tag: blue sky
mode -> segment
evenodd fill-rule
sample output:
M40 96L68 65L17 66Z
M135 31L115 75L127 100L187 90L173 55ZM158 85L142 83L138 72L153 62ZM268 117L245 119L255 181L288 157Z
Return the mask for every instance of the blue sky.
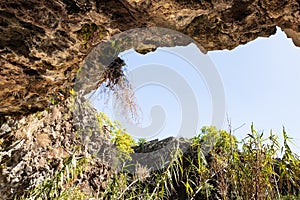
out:
M300 67L299 63L300 51L300 47L295 47L291 40L278 28L277 33L269 38L259 38L245 45L240 46L231 51L226 50L220 51L214 51L208 53L218 70L222 78L226 96L226 108L228 115L231 120L233 128L238 127L245 123L245 125L234 133L238 138L242 138L249 131L252 121L258 130L263 131L268 134L271 129L277 134L281 134L283 125L290 136L294 138L294 142L297 146L292 148L299 153L300 139ZM223 127L226 128L226 123Z
M300 48L295 47L291 40L278 28L276 35L266 38L259 38L245 45L241 45L233 50L213 51L207 54L205 60L210 58L218 72L223 84L225 97L226 112L234 129L244 124L246 124L233 133L240 139L250 132L250 125L253 122L257 130L262 131L267 134L272 129L274 133L281 134L282 130L282 126L285 126L288 133L293 138L296 145L300 146L300 67L297 59L300 55ZM181 75L191 87L195 96L198 101L199 112L198 125L198 130L204 125L211 125L211 120L213 113L212 104L211 100L212 96L204 77L198 76L194 69L183 59L179 59L171 53L160 48L156 52L145 55L136 54L133 50L123 52L121 56L127 64L128 76L134 79L130 72L137 68L145 66L163 65L171 67ZM164 111L165 119L162 126L158 132L148 136L151 138L163 138L171 135L176 136L182 119L182 108L180 106L180 101L170 88L164 87L156 81L155 83L136 88L135 94L137 102L141 109L143 114L137 133L131 132L134 136L147 138L142 133L144 129L157 119L163 119L161 112L157 112L158 114L151 115L151 108L158 105L162 107ZM114 113L112 108L113 100L109 103L104 105L103 102L96 103L97 110L107 112L111 118L121 120ZM192 55L195 50L190 47L185 47L184 51L188 52ZM222 128L226 130L228 126L225 119ZM300 154L300 149L294 146L293 149ZM151 74L144 73L145 79ZM181 47L176 47L174 51L180 50ZM168 76L168 74L163 74L160 78Z

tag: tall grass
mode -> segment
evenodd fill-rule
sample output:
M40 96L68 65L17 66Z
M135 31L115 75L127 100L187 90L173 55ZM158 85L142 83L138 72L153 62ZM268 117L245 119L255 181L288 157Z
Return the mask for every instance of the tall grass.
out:
M46 178L42 183L38 185L30 191L24 191L24 195L15 199L26 200L24 199L31 200L59 199L63 200L68 199L80 199L84 200L88 196L86 193L82 192L80 188L74 183L78 176L82 176L84 169L87 164L86 158L82 157L77 157L73 155L64 160L62 169L55 171L53 178Z
M242 141L238 141L231 133L223 130L218 130L213 127L204 127L199 135L191 140L191 145L187 152L183 152L176 147L172 152L172 159L165 168L151 172L146 168L137 164L135 173L133 174L126 170L126 168L105 180L108 186L100 192L96 199L108 200L111 199L141 199L145 200L160 199L220 199L224 200L235 199L255 200L270 199L300 199L299 189L300 187L300 163L298 155L292 152L290 147L291 141L283 127L283 135L284 141L282 146L279 144L277 136L271 132L266 136L262 133L256 131L252 124L251 131ZM27 199L44 199L45 195L51 199L75 199L80 198L73 196L77 193L71 192L77 188L67 183L72 183L73 177L62 179L62 175L66 174L66 167L62 172L58 172L56 177L50 182L47 180L31 192ZM203 151L208 139L212 141L214 147L208 152ZM70 189L63 189L62 184ZM74 176L79 173L74 171ZM87 195L84 199L89 199Z
M299 157L291 151L289 137L283 128L284 143L281 148L277 136L271 132L267 137L262 133L257 132L252 124L251 132L240 142L231 134L223 130L217 130L212 127L204 127L199 135L192 140L192 144L190 148L187 152L183 153L178 149L173 152L173 159L165 169L154 172L147 178L142 180L132 179L130 174L122 173L121 179L116 175L114 182L109 188L117 190L118 192L103 193L105 199L224 199L288 199L299 199L300 177L300 166ZM203 141L213 137L214 147L208 154L204 154L203 150L203 146L208 144ZM109 195L119 193L123 194L119 196L111 196ZM113 185L121 181L123 185ZM237 146L242 146L241 150Z

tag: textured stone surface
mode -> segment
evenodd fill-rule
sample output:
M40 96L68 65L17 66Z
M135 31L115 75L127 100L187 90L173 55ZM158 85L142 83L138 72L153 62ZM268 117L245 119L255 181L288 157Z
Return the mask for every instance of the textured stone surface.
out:
M50 105L64 99L69 95L69 91L73 86L76 73L83 60L93 47L119 33L133 28L154 26L168 28L179 31L190 36L199 43L207 50L231 49L260 37L267 37L275 33L277 25L283 29L292 40L296 46L300 46L300 0L294 0L121 0L38 0L1 0L0 5L0 156L0 199L13 199L15 195L20 194L40 183L47 177L52 177L54 172L60 168L64 159L72 155L74 148L82 145L82 141L77 137L78 129L85 129L80 126L75 127L76 123L82 119L89 123L90 118L83 111L77 116L72 115L68 106L68 100L54 107ZM105 180L111 173L108 166L97 160L91 160L83 176L78 178L77 183L89 192L99 192L101 185L105 185ZM170 138L164 141L149 142L146 146L137 147L136 152L152 152L165 146L174 139ZM95 149L107 149L110 144L98 138L93 139L98 145ZM88 153L83 149L72 156L77 158ZM148 46L135 46L137 51L143 53ZM162 46L173 46L163 38ZM3 115L16 115L11 118L5 119ZM157 42L149 46L155 50ZM185 41L181 41L182 45L186 45ZM49 108L41 112L36 111ZM30 114L26 116L19 115Z
M81 110L80 116L74 112L77 108L68 99L58 105L52 105L46 110L17 119L9 118L0 128L0 199L8 200L13 199L40 184L46 179L53 179L57 172L63 171L67 164L68 160L71 160L71 165L75 167L80 160L84 159L88 162L84 166L82 174L77 176L73 182L74 186L77 186L88 195L94 195L103 188L107 179L112 173L111 167L107 162L110 156L101 155L106 153L112 155L112 150L108 147L113 146L108 139L109 136L107 132L102 135L97 130L97 137L93 137L97 154L101 149L101 154L98 158L91 159L91 153L96 153L87 150L86 145L88 145L79 134L82 127L76 123L76 118L81 117L86 123L93 124L95 111L89 109ZM89 130L92 134L92 129ZM83 128L88 129L88 127Z
M182 138L169 137L159 141L158 139L150 141L135 147L133 147L135 153L131 155L132 159L129 166L134 166L131 168L133 168L137 167L133 164L138 163L142 166L146 167L147 169L151 169L151 171L155 171L163 169L167 167L172 160L176 151L180 150L180 152L184 152L188 150L190 148L191 142L190 140ZM129 169L134 172L138 170L129 168Z
M295 0L194 0L117 0L113 1L105 0L90 1L84 0L62 0L52 1L42 0L38 1L32 0L9 0L0 2L0 115L25 114L31 113L46 107L52 99L57 100L63 99L67 96L76 72L82 61L91 48L100 42L108 39L112 36L123 31L138 27L155 26L173 29L189 35L208 50L223 49L232 49L239 45L251 41L260 36L267 37L275 33L277 25L285 30L288 36L293 38L294 43L299 47L300 17L299 13L300 9L299 1ZM165 46L172 46L170 43Z

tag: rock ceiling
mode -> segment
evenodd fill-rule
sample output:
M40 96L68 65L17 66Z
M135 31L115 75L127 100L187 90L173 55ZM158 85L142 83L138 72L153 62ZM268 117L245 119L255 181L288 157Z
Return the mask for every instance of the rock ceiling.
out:
M260 37L268 37L276 32L276 25L286 32L287 36L292 38L295 45L300 47L300 0L294 0L164 0L91 0L59 0L55 1L41 0L8 0L0 2L0 115L17 115L31 113L44 108L52 101L64 99L68 95L74 81L76 71L91 48L100 42L108 39L118 33L131 29L141 27L162 27L176 30L190 36L208 50L231 49ZM167 47L173 44L166 44Z

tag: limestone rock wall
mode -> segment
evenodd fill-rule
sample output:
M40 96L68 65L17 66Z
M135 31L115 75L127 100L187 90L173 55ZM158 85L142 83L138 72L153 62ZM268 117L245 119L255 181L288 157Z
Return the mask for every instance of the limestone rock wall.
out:
M42 0L1 0L0 5L0 115L16 115L32 113L47 107L52 100L60 100L65 98L74 81L76 71L91 48L100 42L107 39L116 34L126 30L138 27L155 26L173 29L189 35L203 46L206 50L227 49L232 49L239 45L251 41L260 36L267 37L275 33L277 26L281 27L294 42L299 47L300 17L300 1L296 0L168 0L91 0L58 0L54 1Z
M50 181L57 177L60 172L68 170L71 174L72 169L78 168L79 163L82 163L82 172L75 177L71 182L87 195L97 196L95 194L105 187L106 181L112 174L111 166L100 156L93 158L84 144L83 137L78 130L80 127L76 126L76 117L80 117L92 125L94 121L93 117L95 113L95 110L86 109L80 113L80 116L76 116L73 111L75 109L72 100L68 99L58 105L51 105L46 110L25 116L18 119L9 118L0 128L0 200L4 200L17 199L24 194L38 185L45 184L46 179ZM93 138L97 150L103 148L111 155L113 147L108 139L109 133L107 132L101 136L97 130L97 138ZM109 159L109 156L104 157Z
M91 49L102 41L106 41L114 35L133 28L157 26L176 30L188 35L198 42L207 50L231 49L260 37L268 37L276 32L276 25L283 29L292 40L296 46L300 46L300 0L294 0L49 0L0 0L0 151L0 198L10 199L44 180L47 176L53 176L54 171L60 168L64 159L72 155L73 147L80 146L82 141L76 135L73 116L67 106L70 90L73 86L76 73L82 62ZM104 179L110 175L109 167L92 159L89 164L91 168L86 170L85 176L78 180L87 190L100 191L92 185L101 185ZM4 116L13 115L3 124ZM83 150L74 157L79 157L87 152ZM63 100L61 104L55 106L50 104L56 103ZM97 178L95 174L104 175ZM165 46L173 46L166 42Z

